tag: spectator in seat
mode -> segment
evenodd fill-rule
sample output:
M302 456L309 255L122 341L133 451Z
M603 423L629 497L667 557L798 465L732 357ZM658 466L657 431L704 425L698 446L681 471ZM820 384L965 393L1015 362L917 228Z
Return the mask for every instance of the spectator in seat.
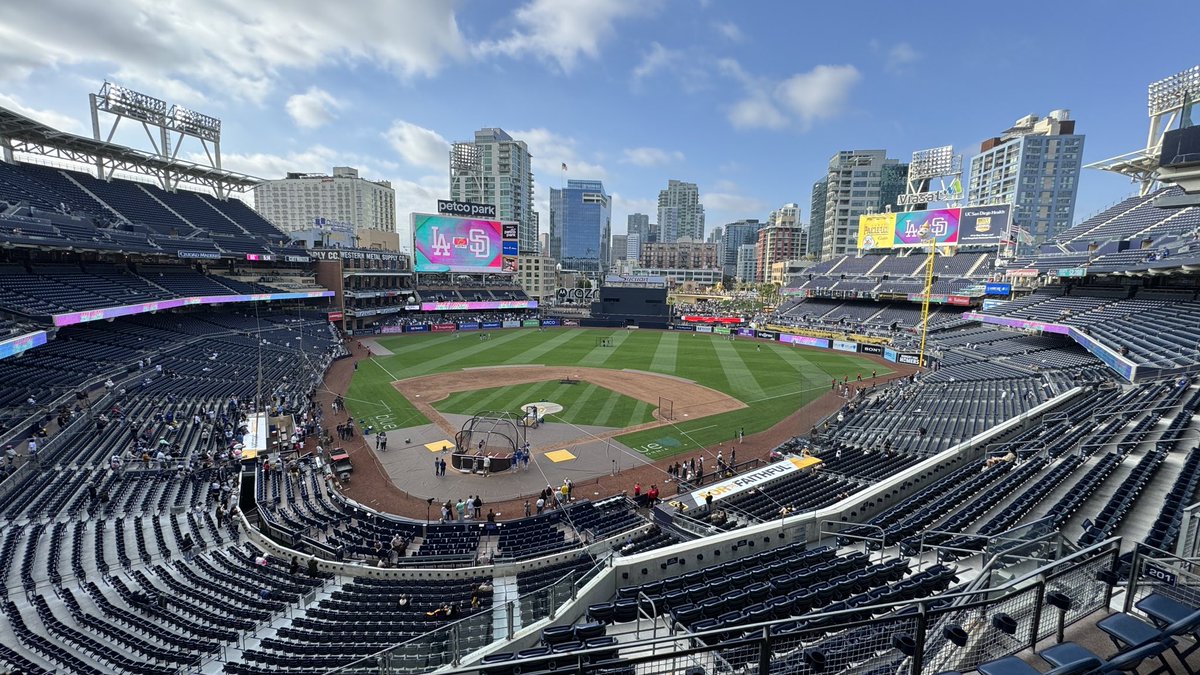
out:
M290 562L289 567L289 574L294 576L298 573L300 565L299 561L297 556L293 555Z
M181 544L181 551L187 561L192 561L195 544L190 534L191 533L186 533Z
M317 577L319 574L319 569L317 561L314 556L310 556L307 564L308 566L308 575L311 577Z

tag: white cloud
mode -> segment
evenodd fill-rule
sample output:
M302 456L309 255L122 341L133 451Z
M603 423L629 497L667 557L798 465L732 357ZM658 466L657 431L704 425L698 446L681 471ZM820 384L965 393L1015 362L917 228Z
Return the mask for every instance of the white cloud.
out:
M739 43L744 40L744 34L735 22L729 21L724 22L713 22L712 27L716 30L719 35L732 42Z
M622 162L644 167L655 166L660 166L684 160L684 154L679 151L669 151L658 148L647 147L624 149Z
M516 27L506 38L481 42L476 49L478 54L486 56L496 54L519 57L529 54L541 59L553 62L564 72L571 72L581 57L595 58L599 56L602 43L612 38L616 34L615 25L618 21L651 13L657 9L658 0L530 0L515 12Z
M0 106L53 127L61 131L76 133L80 132L83 125L74 117L48 109L37 109L23 104L21 100L14 96L0 93Z
M789 125L789 121L765 95L758 94L734 103L728 111L728 117L735 128L742 129L760 128L775 129L781 129Z
M532 165L538 181L542 186L556 187L559 183L562 172L561 166L565 163L568 167L568 177L598 180L606 178L607 173L603 166L584 159L579 152L575 139L554 132L544 128L537 128L529 130L509 132L514 139L525 141L532 157ZM548 190L539 189L537 194L548 194Z
M734 127L740 129L764 128L769 129L782 129L794 125L805 131L809 130L815 121L835 116L845 105L853 88L862 77L853 65L818 65L808 72L798 73L780 82L748 73L734 59L725 59L718 62L719 72L740 82L745 90L745 97L727 107L727 116Z
M628 198L616 192L610 194L612 202L612 230L614 234L627 233L628 216L633 213L648 214L651 224L657 221L657 199Z
M652 42L650 51L643 55L642 59L632 72L633 79L637 82L667 69L682 56L682 52L669 49L657 42Z
M787 108L799 117L802 126L806 131L815 120L832 117L839 113L844 106L851 90L862 77L853 65L830 66L826 65L818 65L811 71L794 75L778 85L775 92L776 98Z
M374 157L338 151L323 145L317 144L304 149L283 154L263 153L222 153L222 167L228 170L268 179L283 178L287 172L318 173L328 173L333 166L349 166L357 168L363 178L374 180L384 179L401 169L398 163ZM203 152L185 153L184 159L200 163L207 163L207 158Z
M437 132L403 120L396 120L383 136L408 164L436 170L440 169L448 171L450 143Z
M712 221L713 224L720 224L725 221L739 218L758 217L766 209L766 205L761 201L755 198L735 193L721 192L701 192L700 199L707 211L716 214L725 214L726 218L721 218L721 222Z
M887 55L887 61L885 65L885 70L892 73L899 73L904 71L907 66L919 60L922 56L913 46L906 42L900 42L891 48Z
M238 0L212 0L204 4L173 0L134 0L118 3L99 3L70 0L39 0L7 13L0 27L0 81L25 79L40 70L88 64L115 69L125 84L175 87L184 93L227 93L234 97L261 103L288 69L310 70L338 63L369 63L405 78L433 75L449 60L464 57L468 52L454 16L456 3L368 0L347 4L313 0L295 0L283 3L245 3Z
M328 92L317 87L312 86L304 94L296 94L288 98L285 109L294 122L300 127L306 129L313 129L318 128L332 121L336 116L336 110L341 108L341 103Z

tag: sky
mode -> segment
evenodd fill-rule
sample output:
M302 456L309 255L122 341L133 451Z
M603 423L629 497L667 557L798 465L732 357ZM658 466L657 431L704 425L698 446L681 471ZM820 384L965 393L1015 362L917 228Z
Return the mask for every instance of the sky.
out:
M915 150L950 144L968 157L1022 116L1067 108L1085 137L1085 164L1135 150L1146 141L1146 84L1200 63L1194 40L1170 38L1170 27L1198 20L1195 4L1170 1L1147 5L1116 0L921 5L886 2L829 3L722 0L365 0L341 3L318 0L122 0L43 0L8 4L0 28L0 104L70 132L91 135L87 98L107 80L222 119L223 167L269 179L291 171L328 173L334 165L356 166L364 177L393 181L400 223L448 195L448 143L469 139L481 127L500 127L527 143L533 156L536 205L546 228L549 191L569 178L602 180L613 199L613 233L623 233L629 212L656 213L656 196L670 178L698 183L709 229L742 218L765 219L773 208L796 201L808 223L812 184L823 176L830 157L839 150L881 148L903 161ZM1122 176L1085 169L1075 210L1077 222L1136 191ZM143 149L150 147L140 126L120 127L114 140ZM200 160L203 151L194 143L180 147L181 157Z

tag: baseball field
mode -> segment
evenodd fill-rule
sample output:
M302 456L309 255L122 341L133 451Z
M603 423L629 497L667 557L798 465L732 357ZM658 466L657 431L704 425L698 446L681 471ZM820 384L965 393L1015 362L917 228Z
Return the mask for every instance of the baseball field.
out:
M410 334L378 337L375 342L393 353L360 363L344 399L356 419L379 430L415 427L431 421L417 406L440 413L472 414L484 410L520 411L522 405L538 401L556 402L565 408L545 421L632 429L616 439L654 460L733 439L741 428L747 435L770 428L829 389L831 378L869 379L873 369L881 376L891 372L886 366L855 355L713 334L683 332L566 328L545 330L519 329L492 332L486 340L478 332ZM578 383L563 384L564 377Z

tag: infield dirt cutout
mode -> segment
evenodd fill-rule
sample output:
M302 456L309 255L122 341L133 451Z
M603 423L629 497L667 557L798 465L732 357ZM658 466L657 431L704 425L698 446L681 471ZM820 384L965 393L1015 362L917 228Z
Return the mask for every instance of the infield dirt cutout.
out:
M673 376L634 371L564 366L506 366L490 368L478 368L421 376L392 382L393 386L422 414L452 435L458 431L432 405L456 392L556 380L574 379L593 384L653 405L655 421L623 428L610 434L615 435L668 425L672 421L662 418L658 408L661 399L671 399L674 418L691 420L748 407L745 403L725 393Z

